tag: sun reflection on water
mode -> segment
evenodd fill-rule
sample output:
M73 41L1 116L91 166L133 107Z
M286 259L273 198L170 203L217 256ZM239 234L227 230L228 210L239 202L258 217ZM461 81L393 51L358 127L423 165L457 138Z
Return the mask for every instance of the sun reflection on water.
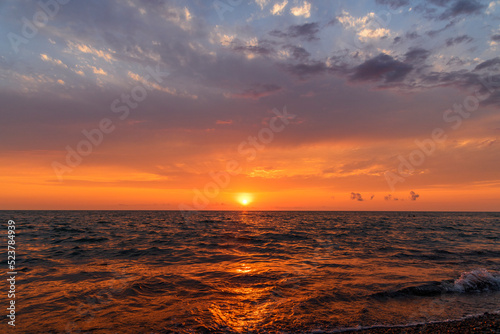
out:
M216 303L212 303L210 307L210 311L217 320L221 327L228 327L231 331L242 332L258 329L259 325L268 322L269 313L273 303L272 295L273 285L259 283L258 275L267 269L258 266L256 263L241 263L231 270L234 274L233 279L226 283L223 288L223 292L234 297Z

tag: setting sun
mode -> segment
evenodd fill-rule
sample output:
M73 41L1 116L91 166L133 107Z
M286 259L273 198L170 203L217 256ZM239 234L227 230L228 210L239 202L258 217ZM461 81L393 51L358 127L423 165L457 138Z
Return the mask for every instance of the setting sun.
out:
M245 206L249 205L252 201L252 196L249 194L240 194L239 196L238 194L237 200L241 205Z

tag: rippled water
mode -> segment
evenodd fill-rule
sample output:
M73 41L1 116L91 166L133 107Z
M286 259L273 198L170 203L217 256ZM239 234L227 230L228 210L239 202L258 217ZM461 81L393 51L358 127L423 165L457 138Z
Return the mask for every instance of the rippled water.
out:
M2 211L0 216L5 225L9 219L15 220L17 227L17 260L18 282L16 332L45 333L52 332L83 333L203 333L207 332L256 333L329 331L360 326L389 325L457 318L467 315L500 310L500 214L496 213L281 212L202 212L185 221L179 212L135 211ZM6 268L6 247L2 247L2 265ZM0 325L1 332L7 327L4 320Z

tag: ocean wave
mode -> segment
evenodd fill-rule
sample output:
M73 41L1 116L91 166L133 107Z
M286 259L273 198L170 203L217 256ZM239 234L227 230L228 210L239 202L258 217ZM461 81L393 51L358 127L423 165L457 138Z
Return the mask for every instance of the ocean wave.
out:
M462 273L459 278L449 280L437 281L415 286L411 286L396 290L385 291L372 294L371 297L376 298L420 297L430 297L450 293L476 293L494 291L500 291L500 272L482 268Z
M462 273L458 279L454 281L454 289L459 292L471 292L494 291L500 291L500 272L496 271L489 271L483 268Z

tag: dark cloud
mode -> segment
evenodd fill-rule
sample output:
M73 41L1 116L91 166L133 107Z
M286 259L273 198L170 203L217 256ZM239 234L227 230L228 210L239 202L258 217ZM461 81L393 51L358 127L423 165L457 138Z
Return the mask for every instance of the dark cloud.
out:
M392 201L396 201L400 200L396 197L394 197L390 194L386 196L384 196L384 200L389 201L394 200Z
M466 63L458 57L454 56L452 56L449 61L448 61L446 65L453 66L460 66Z
M421 75L419 79L420 81L420 85L424 87L443 86L454 86L462 88L466 88L477 87L481 82L481 77L477 74L469 72L465 70L458 70L460 71L442 72L432 72Z
M284 48L290 51L292 55L293 58L297 60L304 61L310 56L310 53L306 50L304 48L293 45L285 45Z
M398 82L403 80L413 68L411 65L396 60L388 55L382 53L377 56L364 62L360 65L354 68L353 73L350 77L351 81L379 81L387 83L392 82Z
M418 62L422 62L426 60L430 54L431 53L427 50L420 48L410 48L406 54L405 55L405 62L409 62L411 63Z
M427 1L437 6L445 7L451 0L429 0Z
M287 33L280 30L273 30L269 32L269 36L270 35L274 37L283 38L289 37Z
M407 32L404 38L400 36L395 37L393 41L393 44L396 44L401 42L406 39L411 40L421 37L420 36L417 32Z
M420 12L424 14L423 17L427 19L435 19L435 14L437 11L438 10L434 7L428 6L427 3L422 3L415 6L414 9L415 12Z
M456 22L454 21L455 20L451 21L447 24L443 28L434 30L427 31L426 34L427 35L430 37L434 37L441 33L442 32L455 25Z
M302 78L323 73L325 73L327 69L327 66L322 62L314 62L312 63L305 63L293 65L286 65L287 70L293 74L294 74Z
M339 20L336 18L334 18L328 22L327 25L328 26L332 26L337 24L338 22L339 24Z
M416 32L407 32L405 35L405 37L411 40L415 39L421 36Z
M282 87L272 84L258 84L260 85L255 85L252 88L245 90L241 93L237 94L233 94L232 97L239 98L259 99L262 97L268 96L276 93L282 90Z
M488 60L481 63L475 67L474 71L480 70L494 66L498 64L500 64L500 57L496 57Z
M350 199L351 197L351 200L363 201L362 195L359 193L357 193L351 192Z
M492 35L491 38L491 40L496 41L500 41L500 34L495 34L497 35Z
M318 24L316 23L305 23L307 24L300 25L296 25L289 27L288 31L290 36L293 37L302 37L308 40L310 40L317 39L315 35L319 31Z
M482 4L476 0L458 0L449 8L438 17L442 20L447 20L455 17L461 15L472 15L480 13L486 6L485 4Z
M376 3L382 5L386 5L390 7L392 9L396 9L405 6L409 5L409 0L376 0Z
M251 53L261 55L269 55L274 53L274 51L271 47L257 45L253 46L244 45L234 46L233 49L235 51L249 53Z
M446 40L446 44L448 47L457 44L464 43L462 42L468 43L472 41L473 39L473 38L467 35L463 35L453 38L449 38Z
M308 23L300 25L293 25L287 28L286 32L279 30L274 30L268 33L272 36L282 38L300 38L309 41L317 40L316 33L320 32L319 31L319 27L318 23Z
M410 191L410 199L413 201L417 200L417 197L418 199L420 195L415 193L414 191Z
M482 102L483 105L493 105L500 106L500 90L496 90L491 93L487 99ZM500 87L500 75L498 76L497 77L496 86L497 88Z

